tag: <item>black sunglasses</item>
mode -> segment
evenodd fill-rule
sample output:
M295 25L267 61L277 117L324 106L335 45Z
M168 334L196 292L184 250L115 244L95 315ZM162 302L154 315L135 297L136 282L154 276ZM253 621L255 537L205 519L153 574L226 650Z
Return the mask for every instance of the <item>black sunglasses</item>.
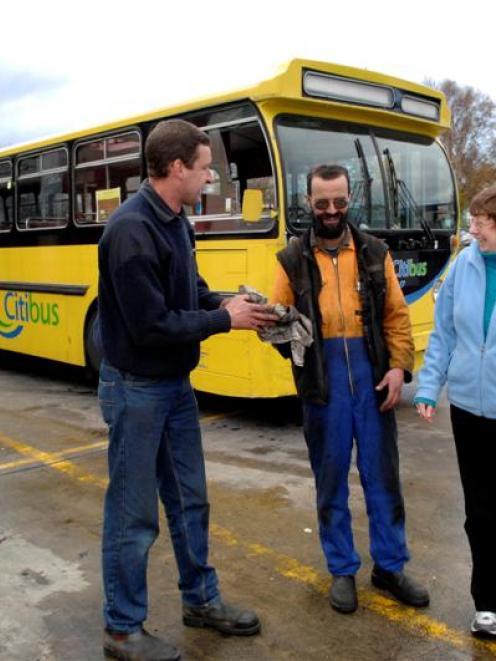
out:
M340 210L344 209L348 206L349 202L346 197L339 197L332 199L327 199L325 198L321 199L317 199L313 204L314 208L320 211L326 211L332 203L335 209Z

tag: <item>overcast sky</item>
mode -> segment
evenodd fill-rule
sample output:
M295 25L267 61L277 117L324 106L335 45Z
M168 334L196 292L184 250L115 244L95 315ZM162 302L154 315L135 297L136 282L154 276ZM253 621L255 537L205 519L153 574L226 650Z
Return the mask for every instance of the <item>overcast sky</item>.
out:
M238 0L89 0L83 2L51 0L13 0L2 4L0 23L0 147L34 138L88 126L213 93L232 90L272 76L278 65L297 56L367 68L417 82L450 78L460 84L473 86L496 100L495 39L490 0L472 0L463 4L447 0L417 0L410 2L383 0Z

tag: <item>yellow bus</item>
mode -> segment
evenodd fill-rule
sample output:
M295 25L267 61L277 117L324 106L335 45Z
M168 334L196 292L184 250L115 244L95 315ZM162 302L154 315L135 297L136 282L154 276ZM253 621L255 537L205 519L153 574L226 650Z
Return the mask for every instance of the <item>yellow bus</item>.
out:
M426 345L433 318L433 288L449 262L458 226L457 196L453 173L438 137L451 123L445 97L436 90L374 72L315 61L292 60L272 78L250 88L68 134L0 150L0 348L96 369L98 359L91 332L97 308L97 243L110 212L137 190L145 175L143 145L150 129L161 119L180 116L209 133L213 154L213 180L203 192L201 203L187 211L197 236L197 254L200 271L212 288L230 295L243 283L269 294L276 254L291 236L299 234L311 222L305 200L307 171L316 164L336 162L349 168L352 186L351 218L358 226L386 240L392 252L397 274L410 307L418 361ZM192 376L197 390L240 397L277 397L294 393L289 364L253 333L241 332L212 337L203 344L200 364Z

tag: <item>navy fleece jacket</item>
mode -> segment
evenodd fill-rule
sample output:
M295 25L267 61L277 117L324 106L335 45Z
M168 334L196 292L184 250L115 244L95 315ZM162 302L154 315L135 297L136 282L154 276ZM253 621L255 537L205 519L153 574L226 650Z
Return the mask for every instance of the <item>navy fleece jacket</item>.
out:
M133 374L149 377L175 377L187 375L198 363L200 341L213 334L230 331L231 325L229 312L219 308L222 298L209 290L207 284L198 273L194 251L194 233L184 213L176 214L167 206L146 180L137 193L112 214L99 245L99 323L104 356L113 366Z

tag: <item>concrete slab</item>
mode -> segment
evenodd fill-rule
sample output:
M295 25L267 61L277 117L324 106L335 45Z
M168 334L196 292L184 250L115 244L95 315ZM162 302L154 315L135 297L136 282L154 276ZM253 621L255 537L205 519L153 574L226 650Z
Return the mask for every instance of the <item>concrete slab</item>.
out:
M211 559L219 571L223 591L230 600L255 608L263 619L263 634L249 639L228 638L211 631L188 629L182 626L175 563L164 520L161 535L151 552L149 577L150 591L149 630L170 636L181 647L184 659L261 661L293 659L338 660L470 660L496 658L496 645L473 640L467 630L473 609L469 592L470 554L463 530L463 503L445 402L435 427L422 424L409 403L413 390L408 388L398 412L403 482L406 502L412 573L429 585L433 604L421 612L400 606L371 587L369 579L368 525L356 469L350 474L351 501L356 542L364 563L357 577L361 607L354 616L342 616L329 609L326 595L330 583L318 542L313 483L294 399L280 404L200 398L212 514ZM54 373L39 364L2 365L0 356L0 620L0 660L86 661L102 658L101 637L100 534L106 472L105 433L96 402L95 389L85 383L80 372L61 368Z

